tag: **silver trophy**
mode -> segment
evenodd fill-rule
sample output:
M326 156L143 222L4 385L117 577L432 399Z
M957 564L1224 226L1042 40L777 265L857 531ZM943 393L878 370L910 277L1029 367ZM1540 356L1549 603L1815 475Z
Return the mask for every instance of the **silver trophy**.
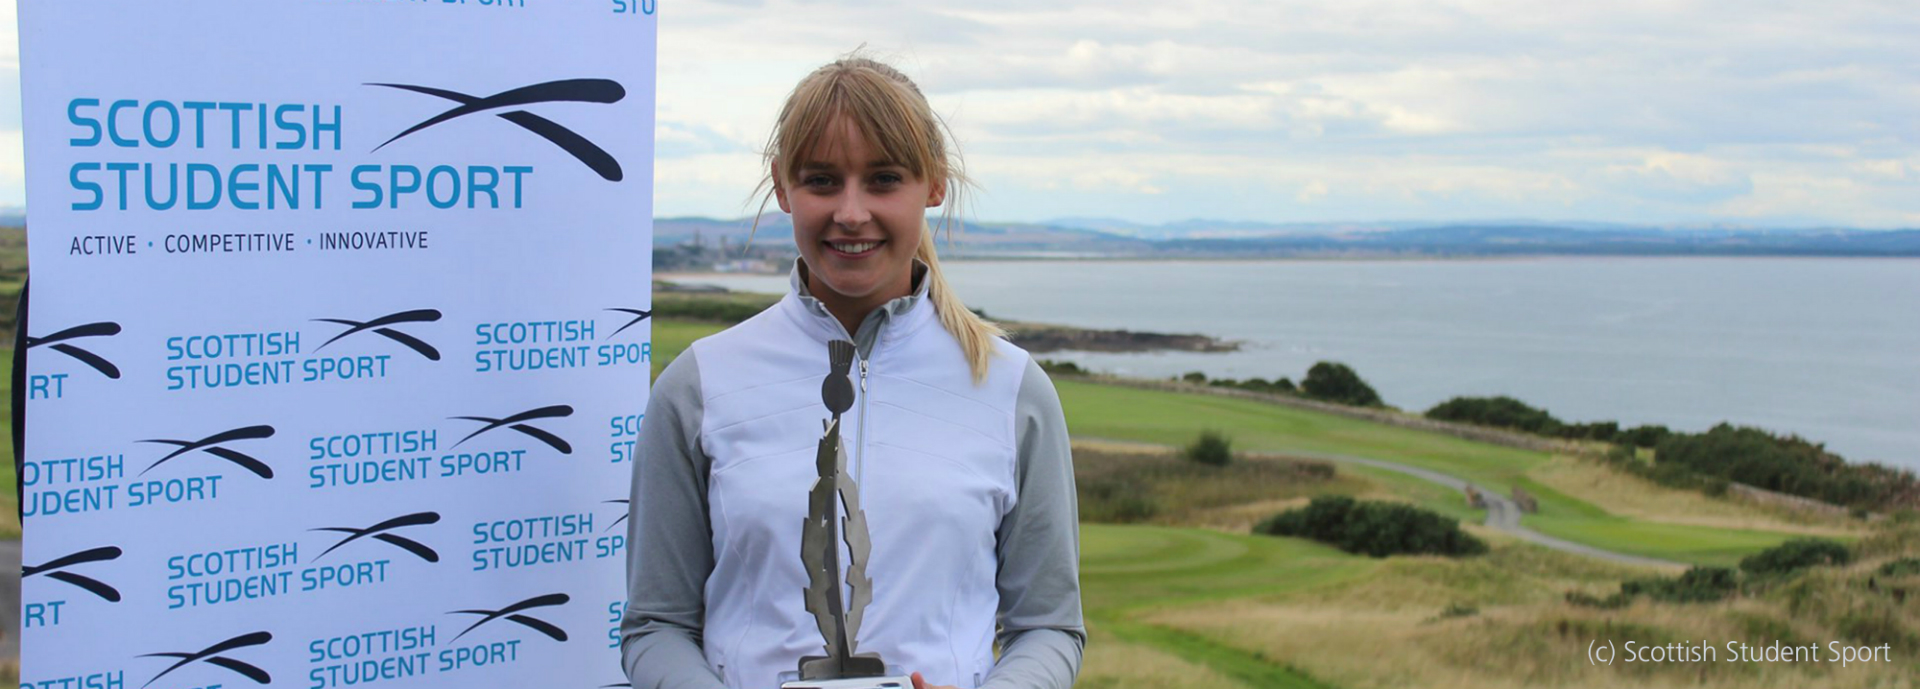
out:
M810 580L804 592L805 608L812 613L824 641L825 655L802 657L796 680L783 682L782 689L902 689L911 687L910 677L892 676L886 663L875 653L856 653L857 641L864 611L872 599L872 582L865 573L872 543L856 484L847 471L846 453L840 437L840 416L854 404L854 390L849 376L855 353L854 343L842 340L829 342L831 370L822 387L823 400L831 413L816 453L818 477L809 494L809 514L802 531L801 558ZM847 548L849 564L844 578L850 598L843 608L839 545L843 538ZM844 523L837 519L842 505L845 513Z

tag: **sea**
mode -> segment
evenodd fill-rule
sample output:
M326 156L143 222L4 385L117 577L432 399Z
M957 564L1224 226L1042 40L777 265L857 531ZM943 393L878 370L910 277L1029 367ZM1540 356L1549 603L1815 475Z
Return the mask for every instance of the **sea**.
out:
M1239 352L1047 353L1042 356L1113 374L1162 379L1197 370L1212 378L1300 378L1315 361L1338 361L1353 367L1392 406L1419 412L1454 396L1510 395L1571 422L1612 420L1698 432L1724 421L1803 436L1853 461L1871 461L1920 470L1920 260L1811 258L1535 258L1486 260L1279 260L1245 261L1059 260L951 261L944 264L950 282L968 304L997 319L1168 333L1200 333L1239 342ZM747 291L785 292L786 276L715 274L677 277L679 281Z

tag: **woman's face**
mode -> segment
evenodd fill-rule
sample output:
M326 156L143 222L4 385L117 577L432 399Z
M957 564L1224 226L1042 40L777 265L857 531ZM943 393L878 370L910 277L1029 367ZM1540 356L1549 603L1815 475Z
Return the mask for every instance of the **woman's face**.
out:
M800 162L796 179L782 180L778 163L775 169L775 192L780 208L792 216L795 240L812 278L808 288L829 307L860 308L859 314L911 291L911 263L922 237L925 209L938 206L944 201L944 183L915 178L905 167L886 159L866 141L850 118L841 117L830 125L826 136L806 160Z

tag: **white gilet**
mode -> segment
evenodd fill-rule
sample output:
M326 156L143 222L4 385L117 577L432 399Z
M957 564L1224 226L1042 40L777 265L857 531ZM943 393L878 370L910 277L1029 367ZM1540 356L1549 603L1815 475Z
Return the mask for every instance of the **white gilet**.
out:
M842 418L849 471L859 484L873 544L867 571L875 585L856 650L880 653L891 666L924 673L932 683L977 686L993 666L996 609L996 529L1016 501L1016 402L1028 364L1028 353L1000 339L986 381L976 384L956 339L941 325L923 286L919 294L889 303L869 347L864 341L852 372L857 402ZM815 450L828 414L821 397L822 380L829 372L828 341L854 338L816 301L790 292L780 303L735 327L695 343L704 410L697 442L711 461L708 488L714 567L705 589L704 653L729 688L770 689L781 672L795 670L800 656L823 654L821 637L802 599L808 580L800 559L801 532L815 475Z

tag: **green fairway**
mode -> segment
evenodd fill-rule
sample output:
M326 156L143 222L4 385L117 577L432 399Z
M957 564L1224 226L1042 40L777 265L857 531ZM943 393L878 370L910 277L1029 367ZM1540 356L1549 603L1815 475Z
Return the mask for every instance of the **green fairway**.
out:
M726 326L721 324L656 318L651 321L652 335L651 347L652 375L656 378L664 367L688 347L694 340L723 330Z
M1072 434L1174 445L1189 443L1200 429L1210 428L1229 433L1238 448L1276 452L1301 451L1354 455L1397 462L1440 471L1501 488L1548 457L1543 453L1524 451L1256 401L1199 393L1183 393L1130 388L1080 381L1056 380Z
M1091 628L1114 634L1121 642L1154 648L1252 687L1312 688L1325 686L1291 668L1256 654L1208 640L1200 635L1141 622L1135 616L1157 610L1214 601L1292 593L1361 576L1381 565L1382 561L1349 555L1325 546L1294 539L1234 535L1195 529L1085 524L1081 530L1083 606ZM1089 667L1081 683L1088 686L1128 686L1123 682L1107 682L1107 673L1124 679L1130 668L1122 667Z
M1379 565L1380 561L1344 553L1336 549L1304 540L1232 534L1188 528L1083 524L1081 547L1084 604L1090 615L1111 617L1163 607L1224 599L1285 593L1349 578Z
M1227 432L1239 448L1258 451L1327 453L1387 460L1457 476L1504 493L1517 485L1535 496L1541 512L1523 518L1523 524L1553 536L1614 551L1700 564L1724 564L1788 539L1790 534L1647 522L1620 517L1532 480L1525 474L1549 460L1548 454L1479 443L1444 435L1335 416L1314 411L1215 395L1138 389L1080 381L1056 381L1073 435L1175 445L1189 443L1201 428ZM1457 493L1413 478L1346 465L1340 470L1364 473L1386 485L1412 488L1403 496L1452 516L1477 520L1479 512L1466 507Z

